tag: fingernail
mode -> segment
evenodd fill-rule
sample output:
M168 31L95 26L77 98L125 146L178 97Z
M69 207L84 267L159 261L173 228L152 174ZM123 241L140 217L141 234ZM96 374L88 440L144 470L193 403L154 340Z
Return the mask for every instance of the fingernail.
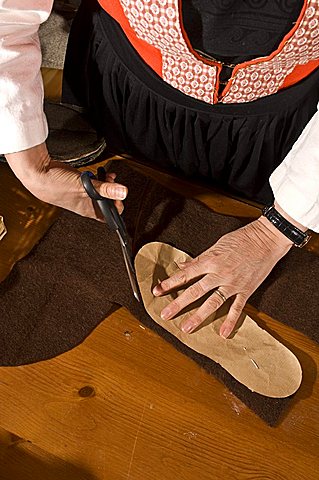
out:
M164 309L161 313L161 318L164 320L168 320L171 316L172 313L171 312L169 309Z
M122 200L126 198L127 193L125 188L123 187L116 187L114 192L117 199Z
M117 187L116 192L119 197L120 200L124 200L125 197L126 199L126 188L122 187Z
M154 287L152 293L154 294L152 295L159 296L161 292L160 287L159 285L158 285Z
M232 332L232 328L228 326L229 327L225 326L227 327L221 327L220 332L220 336L225 339L227 339L231 333Z
M194 328L195 326L192 324L186 324L181 327L181 328L184 333L191 333L191 332Z

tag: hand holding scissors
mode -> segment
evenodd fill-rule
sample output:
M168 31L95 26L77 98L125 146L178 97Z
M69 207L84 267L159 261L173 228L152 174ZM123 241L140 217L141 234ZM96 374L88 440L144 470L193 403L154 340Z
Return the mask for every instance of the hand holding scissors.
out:
M139 289L138 288L132 256L128 240L128 236L124 222L117 209L115 206L114 201L102 196L97 192L92 183L92 179L96 178L92 172L86 171L81 174L81 180L86 192L92 200L97 204L101 211L109 228L117 234L119 239L124 261L131 286L135 299L140 301Z

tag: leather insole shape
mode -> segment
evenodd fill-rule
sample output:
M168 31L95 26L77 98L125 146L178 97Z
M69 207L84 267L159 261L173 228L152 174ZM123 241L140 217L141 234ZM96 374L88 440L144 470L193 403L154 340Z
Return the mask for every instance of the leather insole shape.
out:
M229 306L229 301L192 333L188 334L181 331L180 326L182 321L198 308L205 298L193 304L192 308L186 309L173 319L168 321L162 320L160 314L164 307L186 289L176 290L162 297L156 297L152 294L152 290L155 285L169 276L178 269L178 263L187 261L192 258L180 250L161 242L151 242L142 247L136 256L135 263L137 277L144 305L149 315L160 325L188 347L218 363L236 379L252 391L273 398L285 398L295 393L301 384L302 374L300 363L294 354L267 332L258 326L256 322L247 315L243 314L233 334L226 340L219 335L220 326L225 319Z

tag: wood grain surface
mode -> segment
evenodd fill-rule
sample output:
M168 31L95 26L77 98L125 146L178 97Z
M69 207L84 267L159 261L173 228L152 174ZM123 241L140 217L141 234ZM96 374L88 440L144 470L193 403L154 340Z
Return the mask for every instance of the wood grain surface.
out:
M146 329L128 312L122 308L103 321L81 345L58 357L32 365L0 369L0 480L251 480L319 480L319 384L317 376L319 361L319 346L303 335L247 306L247 311L258 323L284 342L299 358L303 367L303 382L287 413L276 428L268 427L220 383L154 333ZM4 199L10 207L6 212L5 219L11 233L5 250L1 251L0 262L15 249L21 235L16 218L24 214L30 199L26 195L24 206L15 207L17 195L23 197L23 189L3 191L10 183L10 173L4 165L0 170L1 209ZM180 191L199 198L217 211L236 214L242 218L254 218L260 213L257 208L197 186L183 184ZM165 184L177 185L176 179L165 175L160 179ZM310 248L319 252L316 236ZM48 226L39 222L42 234ZM26 229L25 234L33 236L32 229ZM32 213L38 218L42 209Z
M0 425L7 431L13 432L20 440L2 445L1 480L12 480L8 474L11 470L23 473L19 478L34 479L41 478L44 462L48 471L71 466L80 471L83 478L115 480L120 479L153 480L182 478L186 480L209 479L285 479L289 480L318 479L319 424L318 413L319 390L316 375L319 358L319 347L303 336L261 314L261 320L286 341L299 356L305 369L303 384L286 416L277 428L267 426L224 387L151 331L144 329L126 310L120 309L104 321L80 346L54 359L27 366L0 369ZM82 478L78 472L68 478Z

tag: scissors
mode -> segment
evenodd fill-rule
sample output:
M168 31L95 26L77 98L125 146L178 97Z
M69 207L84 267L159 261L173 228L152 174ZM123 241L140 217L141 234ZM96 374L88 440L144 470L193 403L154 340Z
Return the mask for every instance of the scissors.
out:
M110 229L118 235L123 256L126 268L133 293L136 300L140 302L140 296L132 257L132 253L128 241L128 236L124 221L118 212L114 204L114 201L102 196L97 192L92 183L92 179L96 179L96 177L91 171L84 171L81 175L81 180L84 188L91 199L97 203ZM98 180L102 169L105 175L104 168L98 168Z

